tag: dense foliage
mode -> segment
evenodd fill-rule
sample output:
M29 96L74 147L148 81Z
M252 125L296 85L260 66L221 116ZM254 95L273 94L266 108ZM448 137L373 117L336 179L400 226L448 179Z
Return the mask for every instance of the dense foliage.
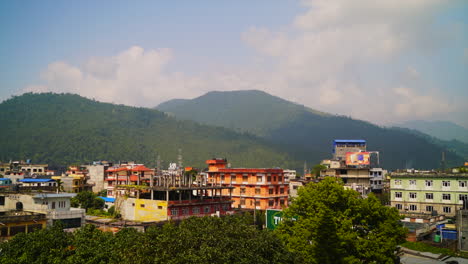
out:
M294 199L290 207L285 210L285 218L277 233L285 242L288 249L294 254L296 263L318 263L322 264L355 263L393 263L397 246L404 241L407 230L399 223L400 216L395 208L383 206L377 198L371 194L368 198L363 199L356 191L344 189L342 184L335 179L330 177L318 183L310 183L306 187L298 189L298 197Z
M382 166L389 169L406 168L416 168L427 169L440 168L441 152L446 151L447 166L456 166L462 164L463 158L443 145L435 143L425 137L396 128L388 128L380 127L364 121L353 119L349 117L322 113L303 106L295 104L260 91L234 91L230 92L212 92L192 100L179 100L171 101L161 104L156 108L171 113L181 119L197 121L206 124L220 126L254 134L262 137L270 142L281 145L283 149L299 160L306 161L310 164L316 164L322 159L330 158L333 139L365 139L368 143L368 150L379 151Z
M226 157L233 166L244 167L297 167L300 162L295 161L281 150L264 142L260 139L251 135L236 133L227 129L200 125L190 121L178 121L157 110L96 102L76 95L44 93L46 94L25 94L5 101L0 104L0 122L2 129L0 136L0 161L32 159L35 163L43 162L51 164L64 165L86 163L95 160L107 160L116 162L120 160L131 160L144 163L150 166L155 166L157 155L160 155L164 166L177 160L178 149L182 149L184 164L204 168L204 161L214 157Z
M124 229L115 234L100 231L90 224L72 233L64 233L59 225L50 229L42 230L29 234L20 234L14 237L11 241L0 244L0 263L74 263L185 263L291 263L290 255L277 237L271 232L257 230L247 218L236 216L230 216L221 218L214 217L196 218L190 218L177 225L170 223L160 227L151 227L144 234L132 229Z

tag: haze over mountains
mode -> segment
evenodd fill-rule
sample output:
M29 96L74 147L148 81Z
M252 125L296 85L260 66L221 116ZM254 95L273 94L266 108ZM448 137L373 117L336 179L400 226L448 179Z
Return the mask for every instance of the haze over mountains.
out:
M463 158L442 146L432 142L427 138L399 128L388 128L380 127L364 121L353 119L349 117L332 115L314 110L279 98L260 91L234 91L230 92L211 92L192 100L172 100L161 104L156 108L184 120L191 120L206 124L224 127L254 134L280 146L298 160L310 160L317 161L324 158L330 158L332 139L366 139L368 143L368 150L380 151L381 165L388 168L436 168L440 167L441 153L445 151L447 160L450 165L458 165L463 162Z
M449 121L430 121L418 120L414 120L395 125L397 126L417 130L424 133L437 138L444 140L457 140L468 144L468 129Z

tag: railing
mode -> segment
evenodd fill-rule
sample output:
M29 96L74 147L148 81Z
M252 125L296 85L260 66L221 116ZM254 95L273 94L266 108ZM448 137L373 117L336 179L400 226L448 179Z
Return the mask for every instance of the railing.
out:
M209 203L213 203L228 202L232 200L228 198L219 198L213 199L211 198L201 199L197 197L191 200L180 200L182 201L177 200L169 201L169 205L185 204L194 203L198 204Z

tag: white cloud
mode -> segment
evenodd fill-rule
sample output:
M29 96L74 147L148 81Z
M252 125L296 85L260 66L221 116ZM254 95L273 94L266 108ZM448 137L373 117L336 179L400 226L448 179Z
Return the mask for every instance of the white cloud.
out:
M165 100L171 99L180 95L192 97L199 95L199 81L195 78L189 78L180 73L166 73L165 68L172 58L171 49L151 50L145 51L142 47L134 46L112 57L97 57L89 59L81 69L64 62L52 62L45 71L40 75L45 84L26 87L23 92L43 92L47 91L56 92L68 92L75 93L102 101L152 107Z
M429 58L444 49L456 36L444 33L440 25L435 32L431 26L435 18L450 6L452 2L441 0L398 0L386 1L364 0L312 0L303 3L309 9L296 17L289 26L276 31L254 26L241 36L244 41L259 53L253 64L238 69L220 70L224 67L192 77L180 72L169 72L167 67L173 57L173 52L169 49L145 50L137 45L111 57L92 57L82 66L74 66L64 62L53 62L41 75L43 83L27 87L24 91L39 91L72 92L103 101L143 106L154 106L163 101L174 98L192 98L212 90L231 90L258 89L327 112L343 114L383 124L405 119L440 116L462 108L452 104L453 100L438 89L418 66L418 62L406 58L419 56ZM465 58L468 53L465 48Z

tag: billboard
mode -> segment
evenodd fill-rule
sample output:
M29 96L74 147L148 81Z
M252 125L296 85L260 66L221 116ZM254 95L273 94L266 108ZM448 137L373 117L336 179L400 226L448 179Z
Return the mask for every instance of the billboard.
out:
M272 209L267 209L266 212L265 217L266 215L266 225L267 229L272 230L276 229L278 225L282 222L283 218L283 214L282 210ZM294 221L297 220L297 217L292 217L293 222Z
M370 153L368 152L347 152L346 155L346 165L369 165L370 163Z

